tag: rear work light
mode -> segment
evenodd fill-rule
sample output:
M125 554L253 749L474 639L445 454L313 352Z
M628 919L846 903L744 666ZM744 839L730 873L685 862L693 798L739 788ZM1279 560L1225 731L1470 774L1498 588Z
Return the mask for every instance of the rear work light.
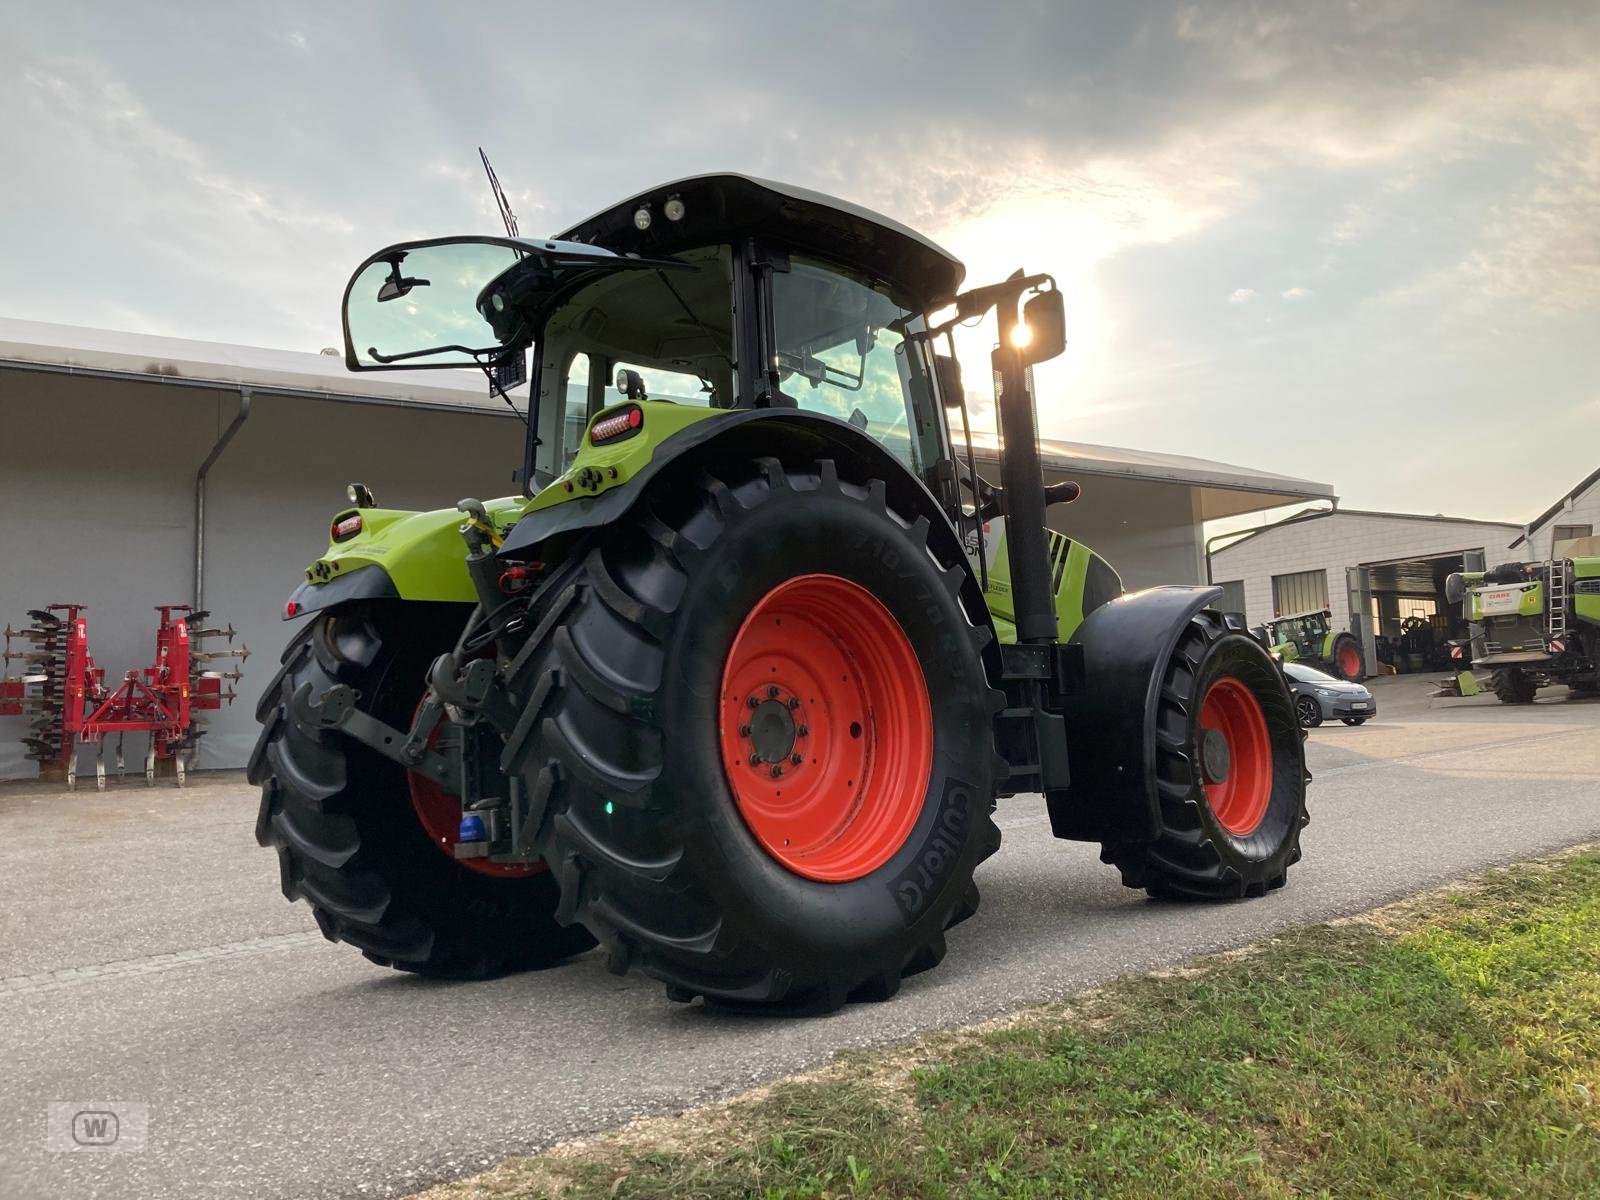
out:
M363 518L358 512L338 519L333 524L331 530L331 540L335 542L341 542L353 537L360 533L363 527Z
M631 406L595 422L590 431L589 437L590 443L596 445L623 440L636 434L642 427L644 413L637 407Z

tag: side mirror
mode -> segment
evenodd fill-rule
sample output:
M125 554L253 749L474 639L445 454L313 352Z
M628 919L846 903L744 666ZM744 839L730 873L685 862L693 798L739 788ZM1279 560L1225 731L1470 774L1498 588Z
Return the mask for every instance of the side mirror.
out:
M1444 586L1447 603L1454 605L1460 605L1466 599L1467 591L1466 583L1461 572L1452 572L1446 578Z
M962 405L964 397L959 360L954 357L935 353L934 360L938 389L945 408L958 408Z
M1031 332L1031 338L1021 351L1025 364L1031 365L1050 360L1062 353L1066 345L1064 295L1059 289L1053 288L1034 295L1023 307L1022 319Z

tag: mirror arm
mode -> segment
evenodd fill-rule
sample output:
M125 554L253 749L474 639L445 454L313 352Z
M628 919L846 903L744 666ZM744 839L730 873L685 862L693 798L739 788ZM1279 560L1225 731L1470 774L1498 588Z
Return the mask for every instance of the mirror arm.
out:
M446 352L456 352L470 355L476 360L481 360L482 356L494 355L498 357L504 355L508 348L500 346L476 349L460 345L451 344L388 355L381 354L373 347L368 347L367 353L373 360L382 364L388 364Z

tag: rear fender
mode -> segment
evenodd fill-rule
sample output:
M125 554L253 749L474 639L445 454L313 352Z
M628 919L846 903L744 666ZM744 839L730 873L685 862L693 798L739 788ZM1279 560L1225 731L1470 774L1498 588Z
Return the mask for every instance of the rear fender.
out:
M1046 794L1055 837L1112 843L1152 841L1161 826L1156 785L1154 728L1165 668L1179 638L1194 614L1222 599L1221 587L1163 586L1126 594L1088 614L1069 644L1081 649L1084 685L1066 698L1064 709L1072 775L1071 787ZM1230 614L1224 618L1232 630L1249 637L1242 617Z
M507 558L557 560L578 537L624 519L656 486L671 486L683 475L720 460L749 460L768 456L791 462L831 458L843 477L883 480L890 505L904 516L928 518L930 547L943 565L959 567L964 573L962 601L973 624L995 631L976 578L962 550L960 540L941 504L918 478L876 440L846 422L822 414L784 408L729 411L688 425L656 445L649 459L622 483L594 495L575 494L552 506L531 508L508 534L499 554ZM998 678L998 652L993 637L984 653L993 678Z
M478 599L466 566L467 549L458 531L465 517L456 508L421 512L370 508L341 510L329 524L335 532L343 522L360 516L360 529L331 541L325 554L305 569L305 581L293 592L283 610L286 619L318 611L352 599L398 599L411 601L477 603ZM500 529L520 517L525 501L520 498L501 498L484 504L490 521Z

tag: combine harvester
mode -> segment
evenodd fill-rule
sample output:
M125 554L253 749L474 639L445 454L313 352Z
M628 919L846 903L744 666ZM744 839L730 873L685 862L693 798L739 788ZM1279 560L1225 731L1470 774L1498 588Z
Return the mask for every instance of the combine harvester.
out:
M24 673L0 679L0 716L20 716L28 720L27 757L39 762L41 776L64 778L69 789L76 786L78 745L94 745L97 788L105 789L105 739L116 734L115 761L119 776L124 770L123 739L128 732L149 734L144 766L147 783L154 784L158 761L171 760L180 787L194 762L204 724L198 713L217 710L235 698L235 692L222 690L224 681L238 682L240 669L222 674L205 666L214 660L248 658L248 647L206 652L192 648L200 640L221 637L232 643L236 630L191 628L209 615L189 612L188 605L157 605L159 616L154 664L140 671L130 670L115 689L105 686L105 670L96 666L89 649L85 604L58 604L29 612L30 626L5 629L5 663L20 662ZM13 640L24 648L12 650Z
M614 972L637 968L665 983L669 998L826 1011L854 999L884 999L945 956L947 929L977 910L974 869L1000 846L996 797L1038 792L1056 837L1096 842L1127 885L1159 896L1224 900L1262 895L1284 884L1306 821L1303 737L1279 666L1211 587L1161 587L1124 595L1117 572L1085 546L1046 530L1046 506L1076 499L1077 483L1043 483L1031 369L1065 349L1064 298L1046 273L961 291L962 263L916 232L839 199L739 176L712 174L641 192L552 239L466 235L391 245L358 267L344 295L345 359L353 371L475 367L514 380L532 351L523 495L428 513L384 509L357 483L284 615L306 619L257 708L263 729L250 769L263 794L256 836L280 854L284 894L310 902L323 933L397 969L472 977L552 962L599 941ZM997 481L978 475L952 330L993 317L1001 458Z
M1576 695L1593 695L1600 691L1600 543L1578 547L1590 553L1544 562L1502 564L1486 572L1452 573L1446 580L1446 599L1463 607L1463 613L1472 623L1472 639L1451 643L1451 654L1464 668L1441 682L1434 696L1472 696L1487 689L1473 671L1491 671L1488 686L1503 704L1530 704L1541 687L1566 683Z

